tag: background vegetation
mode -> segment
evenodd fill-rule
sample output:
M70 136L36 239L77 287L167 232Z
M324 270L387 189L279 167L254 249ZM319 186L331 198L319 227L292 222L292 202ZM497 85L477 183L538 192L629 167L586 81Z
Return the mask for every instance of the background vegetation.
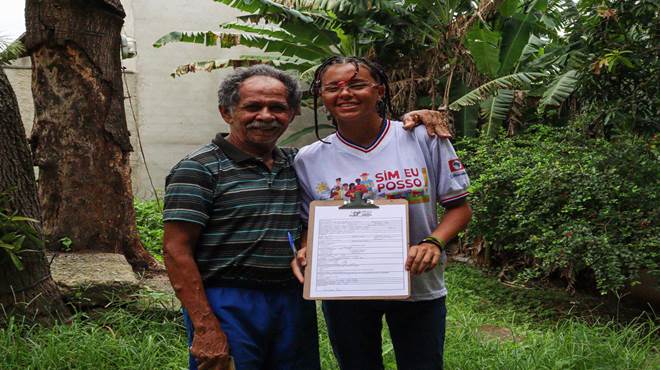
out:
M531 127L523 133L507 140L472 139L459 141L460 155L471 172L472 183L471 202L475 215L468 231L474 246L486 249L492 265L502 265L502 271L520 280L542 277L562 278L571 291L578 284L585 288L594 285L602 292L616 291L637 278L637 271L658 269L660 234L656 221L660 216L658 204L660 164L657 147L635 135L623 134L609 140L586 137L583 133L584 127L576 126L553 128L538 125Z
M177 68L173 75L264 62L297 72L306 81L320 61L330 55L358 55L374 59L384 65L390 76L395 106L399 112L420 108L451 110L445 118L452 122L473 182L475 217L469 231L472 250L491 266L500 268L504 276L520 280L542 277L562 278L570 291L579 281L604 293L619 290L635 282L640 271L658 272L660 253L658 218L658 166L657 133L660 110L657 34L659 3L655 0L543 0L357 1L327 0L269 1L215 0L249 13L214 30L168 33L155 42L157 48L173 42L197 43L212 47L229 48L239 45L258 47L263 53L246 54L237 59L193 62ZM311 131L309 126L291 135L294 139Z

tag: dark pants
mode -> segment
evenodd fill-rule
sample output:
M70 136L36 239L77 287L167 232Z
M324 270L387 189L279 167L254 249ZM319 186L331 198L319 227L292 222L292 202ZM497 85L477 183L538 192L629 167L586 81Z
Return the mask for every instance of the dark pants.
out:
M434 370L443 368L443 354L446 312L445 297L433 300L413 302L405 301L323 301L323 310L334 353L342 370L383 370L381 333L382 329L382 316L386 318L395 353L398 370Z
M230 353L234 358L237 370L320 370L315 302L303 300L301 289L278 290L265 290L234 288L206 288L206 293L210 306L219 320L222 328L228 338ZM184 309L184 319L190 345L194 336L194 329L188 315ZM197 369L196 360L190 355L189 366L191 370Z

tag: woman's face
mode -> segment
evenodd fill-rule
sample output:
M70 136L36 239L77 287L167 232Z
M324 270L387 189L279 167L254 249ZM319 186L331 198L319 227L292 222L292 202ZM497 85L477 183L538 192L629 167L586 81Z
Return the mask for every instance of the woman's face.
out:
M376 112L376 106L378 102L384 94L384 88L382 84L378 84L371 75L367 66L361 65L357 73L354 65L349 63L347 64L336 64L332 65L325 71L321 77L321 95L324 106L339 123L363 119Z

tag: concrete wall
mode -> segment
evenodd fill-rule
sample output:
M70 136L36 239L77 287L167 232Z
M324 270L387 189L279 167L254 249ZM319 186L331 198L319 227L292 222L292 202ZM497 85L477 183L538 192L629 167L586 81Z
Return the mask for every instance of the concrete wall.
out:
M199 146L208 143L217 132L227 132L228 128L217 111L217 88L220 81L230 71L198 72L173 79L170 74L179 65L194 61L237 57L242 54L260 52L241 47L229 49L174 43L158 49L151 46L161 36L171 31L217 30L218 23L234 20L240 13L230 7L208 0L122 0L127 15L123 32L137 40L138 57L123 60L126 80L125 96L132 96L125 101L127 122L132 135L131 139L135 150L131 158L134 193L141 198L151 198L153 193L145 168L149 168L155 187L162 191L165 177L171 167L187 153ZM5 70L18 97L23 120L29 134L33 119L33 109L30 85L30 59L24 58ZM297 117L289 131L295 131L313 122L311 112L304 109L302 117ZM295 142L296 146L311 142L314 135L309 135ZM138 132L146 160L145 166L138 140ZM133 120L133 112L137 120Z

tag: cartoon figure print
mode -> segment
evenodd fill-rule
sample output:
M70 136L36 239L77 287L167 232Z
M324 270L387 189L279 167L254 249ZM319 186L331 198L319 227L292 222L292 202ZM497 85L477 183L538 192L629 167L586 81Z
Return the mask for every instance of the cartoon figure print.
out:
M380 198L393 199L407 199L411 204L418 203L424 203L430 201L429 192L429 182L426 168L407 168L403 169L384 170L375 174L372 179L369 172L362 172L350 182L344 182L342 177L334 178L334 184L331 189L326 182L322 182L318 183L316 189L319 199L352 200L359 191L362 195L363 199L376 199Z

